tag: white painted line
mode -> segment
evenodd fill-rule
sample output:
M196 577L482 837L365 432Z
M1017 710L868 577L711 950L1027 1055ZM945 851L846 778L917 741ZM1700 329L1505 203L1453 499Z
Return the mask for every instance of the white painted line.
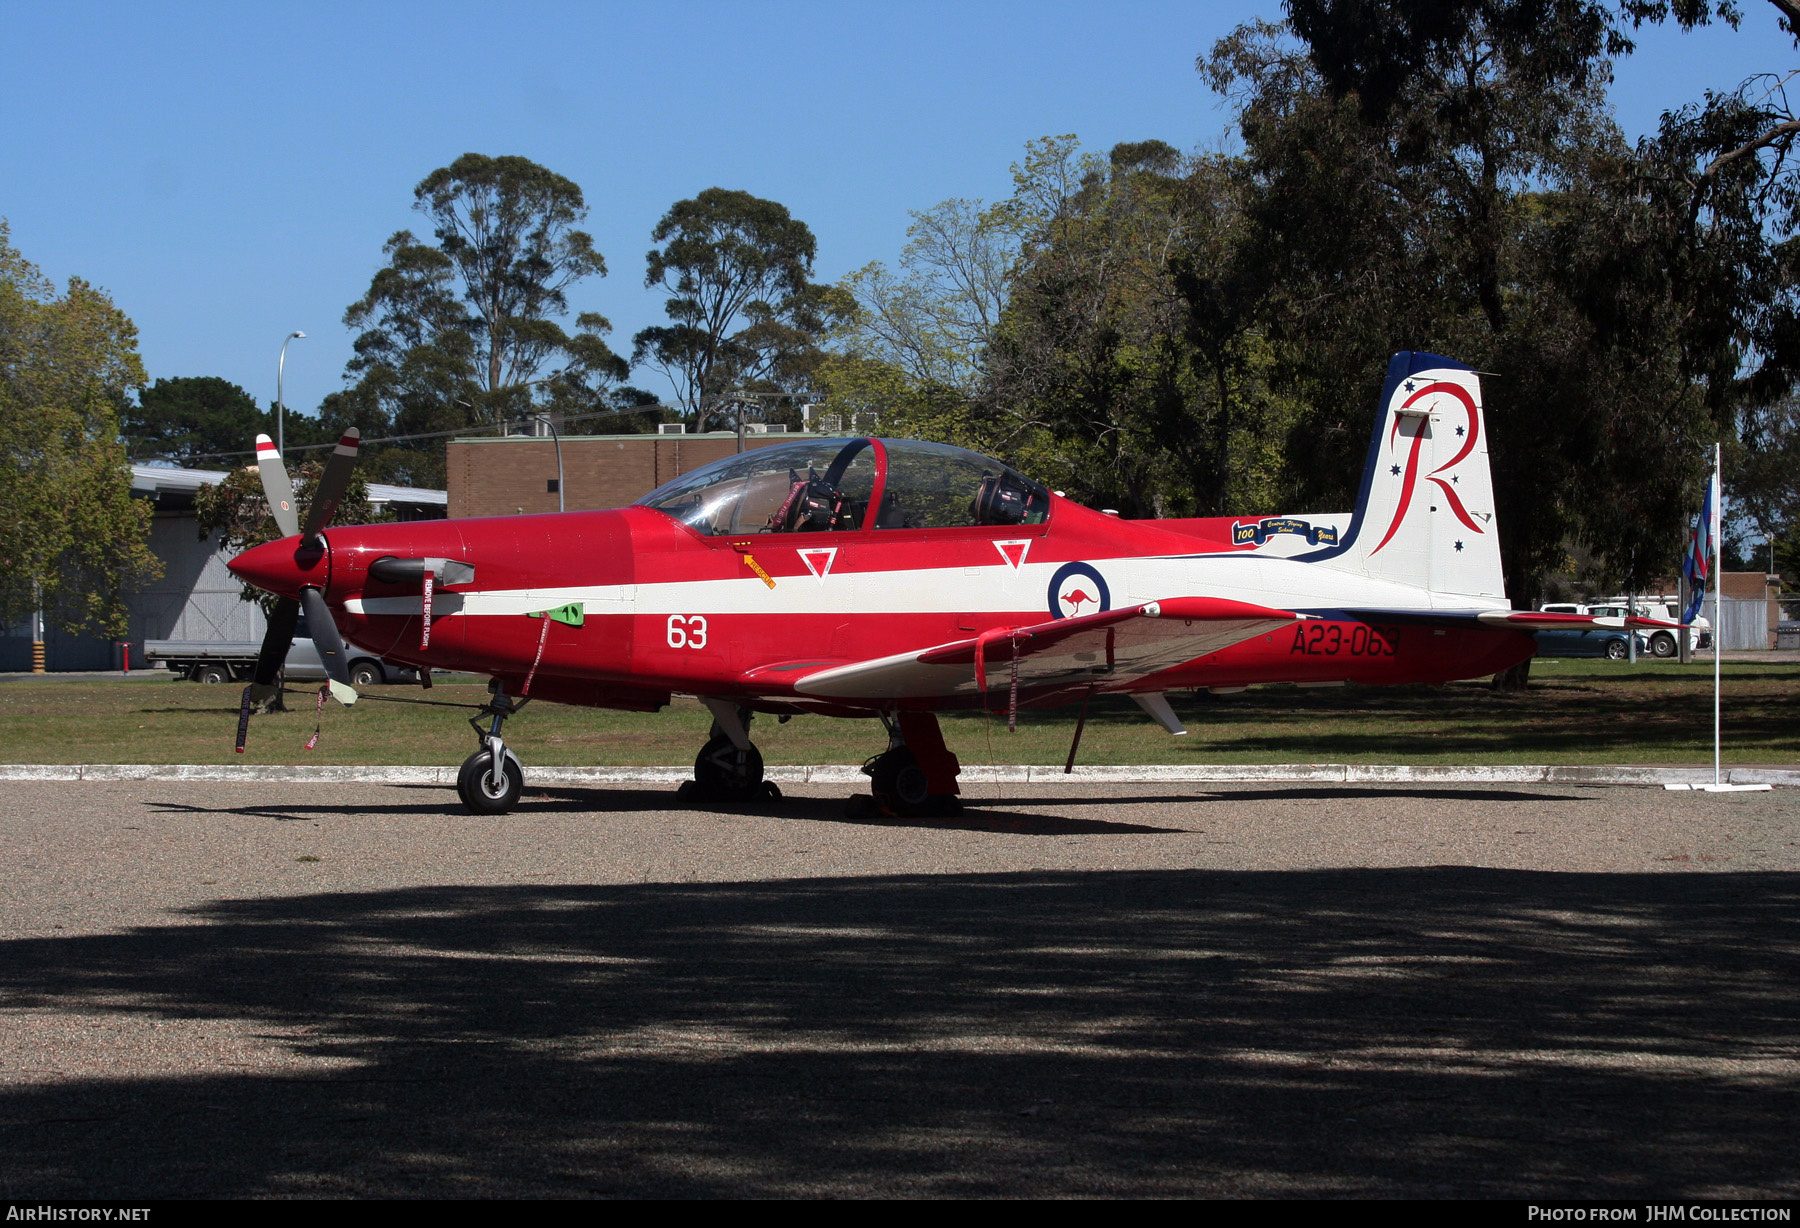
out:
M964 765L960 780L965 786L992 783L1220 783L1509 784L1618 785L1713 790L1711 769L1630 765L1400 765L1333 764L1204 765L1087 765L1067 773L1052 765ZM368 765L66 765L0 764L0 781L206 781L290 783L358 783L453 786L458 766ZM527 783L540 785L677 784L693 777L688 766L526 766ZM864 785L867 779L858 765L770 765L765 777L780 784ZM1722 791L1761 791L1773 786L1800 787L1800 769L1736 768Z

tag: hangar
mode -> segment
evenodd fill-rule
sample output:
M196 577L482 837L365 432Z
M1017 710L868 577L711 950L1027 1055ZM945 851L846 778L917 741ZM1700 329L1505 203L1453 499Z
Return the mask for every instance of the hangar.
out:
M68 634L49 624L44 631L47 670L119 670L125 657L121 644L128 644L132 662L142 661L145 639L261 640L265 624L259 607L238 597L243 588L224 566L231 556L221 549L218 535L200 539L193 502L200 487L223 482L227 472L144 465L131 466L132 495L153 501L155 511L148 545L164 566L164 576L128 596L129 630L123 640ZM369 483L370 502L401 520L443 518L447 501L444 491ZM29 626L0 626L0 671L30 670L32 638Z

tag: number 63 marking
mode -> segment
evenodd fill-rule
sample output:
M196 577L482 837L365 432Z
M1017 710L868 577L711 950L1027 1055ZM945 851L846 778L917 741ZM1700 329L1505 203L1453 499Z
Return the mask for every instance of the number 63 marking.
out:
M667 624L667 642L669 647L678 649L682 648L703 649L707 643L707 619L703 616L692 616L670 615Z

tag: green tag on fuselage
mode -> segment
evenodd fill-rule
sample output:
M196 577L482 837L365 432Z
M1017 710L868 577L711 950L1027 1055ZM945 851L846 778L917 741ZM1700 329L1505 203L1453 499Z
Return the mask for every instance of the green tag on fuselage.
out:
M526 615L531 618L538 618L547 616L554 621L575 627L581 627L584 623L584 607L582 603L571 603L542 612L536 612Z

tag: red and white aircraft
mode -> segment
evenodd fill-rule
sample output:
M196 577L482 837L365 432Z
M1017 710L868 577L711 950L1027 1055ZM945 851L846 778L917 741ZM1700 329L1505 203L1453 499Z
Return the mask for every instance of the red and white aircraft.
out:
M1126 693L1171 733L1184 732L1164 693L1183 688L1237 689L1256 684L1434 683L1493 674L1533 655L1532 629L1607 623L1587 616L1512 612L1504 594L1479 382L1471 368L1430 354L1403 352L1392 359L1355 510L1345 516L1128 521L1069 502L998 461L946 445L894 439L808 439L738 454L679 477L624 509L325 529L353 466L358 437L350 431L332 456L304 527L273 444L259 437L260 471L284 538L241 554L230 568L278 601L253 692L274 686L301 607L343 699L351 700L338 628L369 650L423 667L490 674L492 699L474 721L479 749L463 764L458 790L470 810L503 813L519 798L523 769L502 738L503 721L526 699L652 712L680 693L698 697L716 717L689 794L725 801L775 794L748 733L753 713L881 717L890 743L870 766L875 797L900 814L954 810L959 763L943 744L936 711L1082 702L1094 693Z

